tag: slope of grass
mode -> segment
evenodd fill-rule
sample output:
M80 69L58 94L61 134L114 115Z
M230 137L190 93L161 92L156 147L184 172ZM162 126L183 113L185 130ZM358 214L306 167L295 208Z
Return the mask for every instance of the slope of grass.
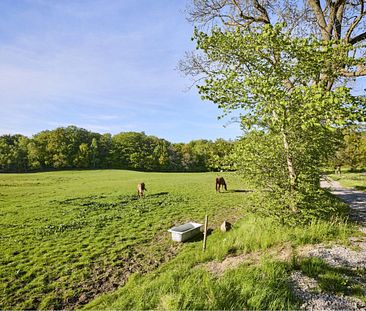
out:
M342 221L327 222L323 221L315 221L307 226L296 228L280 225L271 218L258 218L254 215L249 214L235 225L233 230L225 233L216 230L209 237L206 253L202 251L200 242L186 244L177 256L157 269L147 274L136 274L130 278L126 285L113 293L101 296L87 305L85 309L99 310L103 309L140 310L150 309L167 310L189 309L193 310L242 309L271 310L298 309L299 301L293 296L289 280L291 272L296 268L291 259L296 257L296 247L304 244L330 241L334 239L346 240L351 231L350 227ZM221 262L225 257L238 258L243 254L247 254L250 259L254 251L256 255L254 261L250 262L244 260L235 268L226 270L222 276L216 276L205 268L205 263ZM274 247L282 247L286 243L292 250L287 261L274 256L271 251Z
M224 174L230 190L226 193L216 194L214 189L215 173L148 173L113 170L59 172L28 174L0 174L0 233L1 238L0 277L0 309L71 309L84 307L90 309L291 309L298 308L298 301L293 297L288 279L295 265L290 261L282 261L270 254L272 249L287 246L296 257L296 246L340 239L345 241L353 228L341 220L317 220L305 226L293 227L279 224L273 218L261 216L253 212L263 200L259 200L260 193L247 191L250 187L234 174ZM214 230L208 239L206 252L202 253L202 243L199 239L182 244L172 242L167 228L189 221L203 222L205 213L209 215L209 227ZM208 263L221 261L226 257L257 253L257 258L251 263L243 262L234 269L225 271L222 276L215 276L203 266ZM135 186L140 181L145 181L148 190L144 199L137 199ZM234 229L226 233L217 230L223 220L234 223ZM323 201L333 205L323 207L337 210L338 201L331 202L328 198Z
M251 192L231 192L216 194L214 188L215 173L184 174L180 173L148 173L113 170L104 171L80 171L25 174L0 174L0 235L1 239L0 276L0 309L55 309L70 308L87 303L98 294L111 291L124 284L130 275L135 272L144 273L151 271L174 256L183 247L172 242L167 231L171 226L188 221L202 222L205 214L208 214L212 225L218 225L225 219L231 222L245 214L246 208L250 203ZM241 190L248 187L232 173L225 175L230 190ZM137 199L135 194L137 182L145 181L148 190L144 199Z

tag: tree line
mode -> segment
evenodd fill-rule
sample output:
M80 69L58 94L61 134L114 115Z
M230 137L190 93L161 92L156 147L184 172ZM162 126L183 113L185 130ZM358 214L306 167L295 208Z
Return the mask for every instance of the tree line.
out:
M105 169L109 168L142 170L147 171L204 171L235 170L255 160L258 166L266 169L254 173L264 176L271 173L269 169L276 160L281 155L273 146L265 151L261 150L259 142L261 138L269 139L266 134L248 134L235 141L220 139L214 141L201 139L192 141L188 143L173 143L155 136L149 136L142 132L122 132L116 135L95 133L75 126L68 126L40 132L31 138L19 134L0 136L0 172L21 172L60 169ZM354 170L366 168L366 132L363 128L354 127L343 131L340 136L338 151L323 165L329 167L340 165ZM258 157L252 157L252 152L261 153ZM267 161L268 166L258 162L259 158L261 162ZM267 151L272 149L272 153Z
M142 170L147 171L210 171L219 170L226 165L227 156L233 150L234 142L221 139L215 141L207 140L195 140L188 143L172 143L164 139L147 135L143 132L122 132L116 135L95 133L75 126L69 126L39 132L30 138L20 134L0 136L0 172L17 172L38 171L58 169L105 169L109 168Z
M343 166L347 168L351 171L363 170L366 169L366 130L363 128L357 127L353 127L348 129L343 132L343 139L339 149L337 151L333 156L329 164L333 166Z

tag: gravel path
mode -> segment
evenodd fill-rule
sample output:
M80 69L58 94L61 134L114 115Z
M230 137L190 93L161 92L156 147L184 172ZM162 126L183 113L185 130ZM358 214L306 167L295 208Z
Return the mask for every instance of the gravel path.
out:
M328 179L321 181L321 187L329 189L331 193L339 197L350 206L351 210L350 215L352 219L364 226L366 226L366 192L361 191L353 189L346 189L341 186L338 182Z
M357 298L345 296L339 296L334 294L321 292L316 280L304 275L301 272L297 271L292 274L291 278L295 294L304 302L300 309L305 310L366 310L366 304ZM306 257L318 257L324 260L329 266L347 268L356 271L359 269L366 269L366 237L351 238L349 248L342 246L336 245L332 247L327 247L323 245L317 245L301 254ZM366 234L366 192L350 189L343 188L339 183L328 179L321 181L321 186L328 189L333 194L339 197L351 207L350 218L360 224L362 232ZM365 290L364 279L360 280L356 278L350 279L353 283L363 281L362 285ZM363 293L366 297L366 292Z

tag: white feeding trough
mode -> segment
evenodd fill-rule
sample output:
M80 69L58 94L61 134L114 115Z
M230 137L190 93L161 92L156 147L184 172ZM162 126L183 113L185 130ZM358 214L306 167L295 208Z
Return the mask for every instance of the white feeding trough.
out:
M172 233L172 240L175 241L179 242L183 242L195 236L201 232L201 228L203 225L198 223L190 222L188 223L174 227L167 231Z

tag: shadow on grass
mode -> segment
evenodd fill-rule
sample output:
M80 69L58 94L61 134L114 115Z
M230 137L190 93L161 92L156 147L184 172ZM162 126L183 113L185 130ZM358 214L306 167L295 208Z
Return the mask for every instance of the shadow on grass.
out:
M183 243L189 243L203 241L204 236L203 232L200 232L200 233L188 240ZM207 231L207 236L210 236L212 234L213 230L214 229L209 228Z
M227 193L244 193L253 192L252 190L238 189L231 189L233 190L229 190L221 192L219 192L224 194Z
M151 197L157 197L164 196L169 194L169 192L161 192L157 193L149 194L146 196Z
M355 186L354 188L361 191L366 191L366 186Z
M332 293L341 293L345 295L355 296L359 298L365 296L366 292L366 282L365 269L361 268L353 269L344 266L338 267L332 267L320 258L313 257L304 259L299 263L297 267L302 273L317 280L320 288L324 291Z

